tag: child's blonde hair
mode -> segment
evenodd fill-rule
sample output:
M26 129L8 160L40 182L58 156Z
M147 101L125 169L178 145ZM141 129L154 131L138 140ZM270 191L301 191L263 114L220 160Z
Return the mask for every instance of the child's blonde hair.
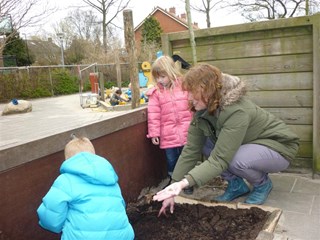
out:
M155 83L157 82L156 79L162 75L168 76L170 83L169 87L172 88L174 87L175 82L178 77L182 77L182 74L177 66L171 57L167 56L162 56L158 58L157 58L153 64L152 65L152 71L151 71L153 79Z
M82 137L78 138L74 136L72 140L67 143L64 150L65 158L66 159L67 159L81 152L87 152L95 154L95 150L93 145L89 139L85 137Z

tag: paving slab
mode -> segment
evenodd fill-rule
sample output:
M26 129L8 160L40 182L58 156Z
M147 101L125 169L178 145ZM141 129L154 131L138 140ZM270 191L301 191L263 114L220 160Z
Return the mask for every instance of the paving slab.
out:
M0 104L0 150L19 145L41 138L51 136L55 134L98 122L121 115L126 114L126 112L131 111L131 107L123 111L107 111L103 108L82 108L80 102L80 98L79 94L74 94L72 95L62 96L38 99L30 100L32 104L32 112L8 115L1 115L4 108L5 104Z
M311 173L306 176L302 176L295 174L278 173L280 174L271 174L270 176L274 184L274 188L265 204L270 206L277 207L283 210L283 212L280 218L274 233L274 240L280 240L284 239L289 240L320 240L320 197L319 193L320 185L320 179L313 179Z

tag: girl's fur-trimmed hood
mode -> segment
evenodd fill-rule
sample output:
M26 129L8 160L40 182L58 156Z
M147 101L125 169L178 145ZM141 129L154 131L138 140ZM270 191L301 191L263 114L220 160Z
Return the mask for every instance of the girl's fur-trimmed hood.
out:
M245 82L238 77L224 73L222 73L222 82L221 95L220 108L222 109L226 106L230 105L238 101L246 94L247 90Z

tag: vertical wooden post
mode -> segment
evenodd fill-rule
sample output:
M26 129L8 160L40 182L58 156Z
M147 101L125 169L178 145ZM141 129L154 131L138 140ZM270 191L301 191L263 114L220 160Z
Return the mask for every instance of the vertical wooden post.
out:
M130 10L123 10L124 28L125 42L127 53L128 51L129 62L130 74L130 78L132 94L132 109L136 108L140 106L140 88L138 80L138 72L137 61L135 45L135 41L133 27L133 20L132 11Z
M313 87L313 172L320 172L320 116L320 67L319 69L320 63L320 16L317 15L312 16L313 30Z
M168 34L162 34L161 36L162 50L164 54L165 55L169 55L170 57L173 53L172 52L172 48L170 40Z
M195 39L193 28L193 25L191 16L190 7L190 0L186 0L185 3L186 10L188 22L188 25L190 37L190 42L192 53L193 64L194 66L197 62L196 44Z
M100 99L103 101L105 101L105 96L104 92L105 94L104 87L104 76L102 72L98 72L98 77L100 92Z
M122 84L121 72L121 68L119 58L119 49L116 49L115 52L115 57L116 69L117 81L117 85L120 89Z
M49 76L51 91L51 95L54 96L54 90L52 78L51 69L49 66L48 70L49 68Z

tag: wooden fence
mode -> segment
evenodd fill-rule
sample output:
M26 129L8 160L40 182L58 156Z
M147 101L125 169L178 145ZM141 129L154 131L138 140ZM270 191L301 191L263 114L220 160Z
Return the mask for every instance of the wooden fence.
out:
M255 103L271 112L286 122L300 136L300 147L298 155L292 166L297 169L306 168L311 168L315 171L320 171L320 58L320 14L311 16L252 23L206 29L195 30L195 37L197 57L198 62L206 62L218 67L224 72L239 76L247 81L249 88L249 95ZM189 31L162 35L162 46L164 53L169 55L178 54L188 62L192 63L192 53L190 45L189 33Z

